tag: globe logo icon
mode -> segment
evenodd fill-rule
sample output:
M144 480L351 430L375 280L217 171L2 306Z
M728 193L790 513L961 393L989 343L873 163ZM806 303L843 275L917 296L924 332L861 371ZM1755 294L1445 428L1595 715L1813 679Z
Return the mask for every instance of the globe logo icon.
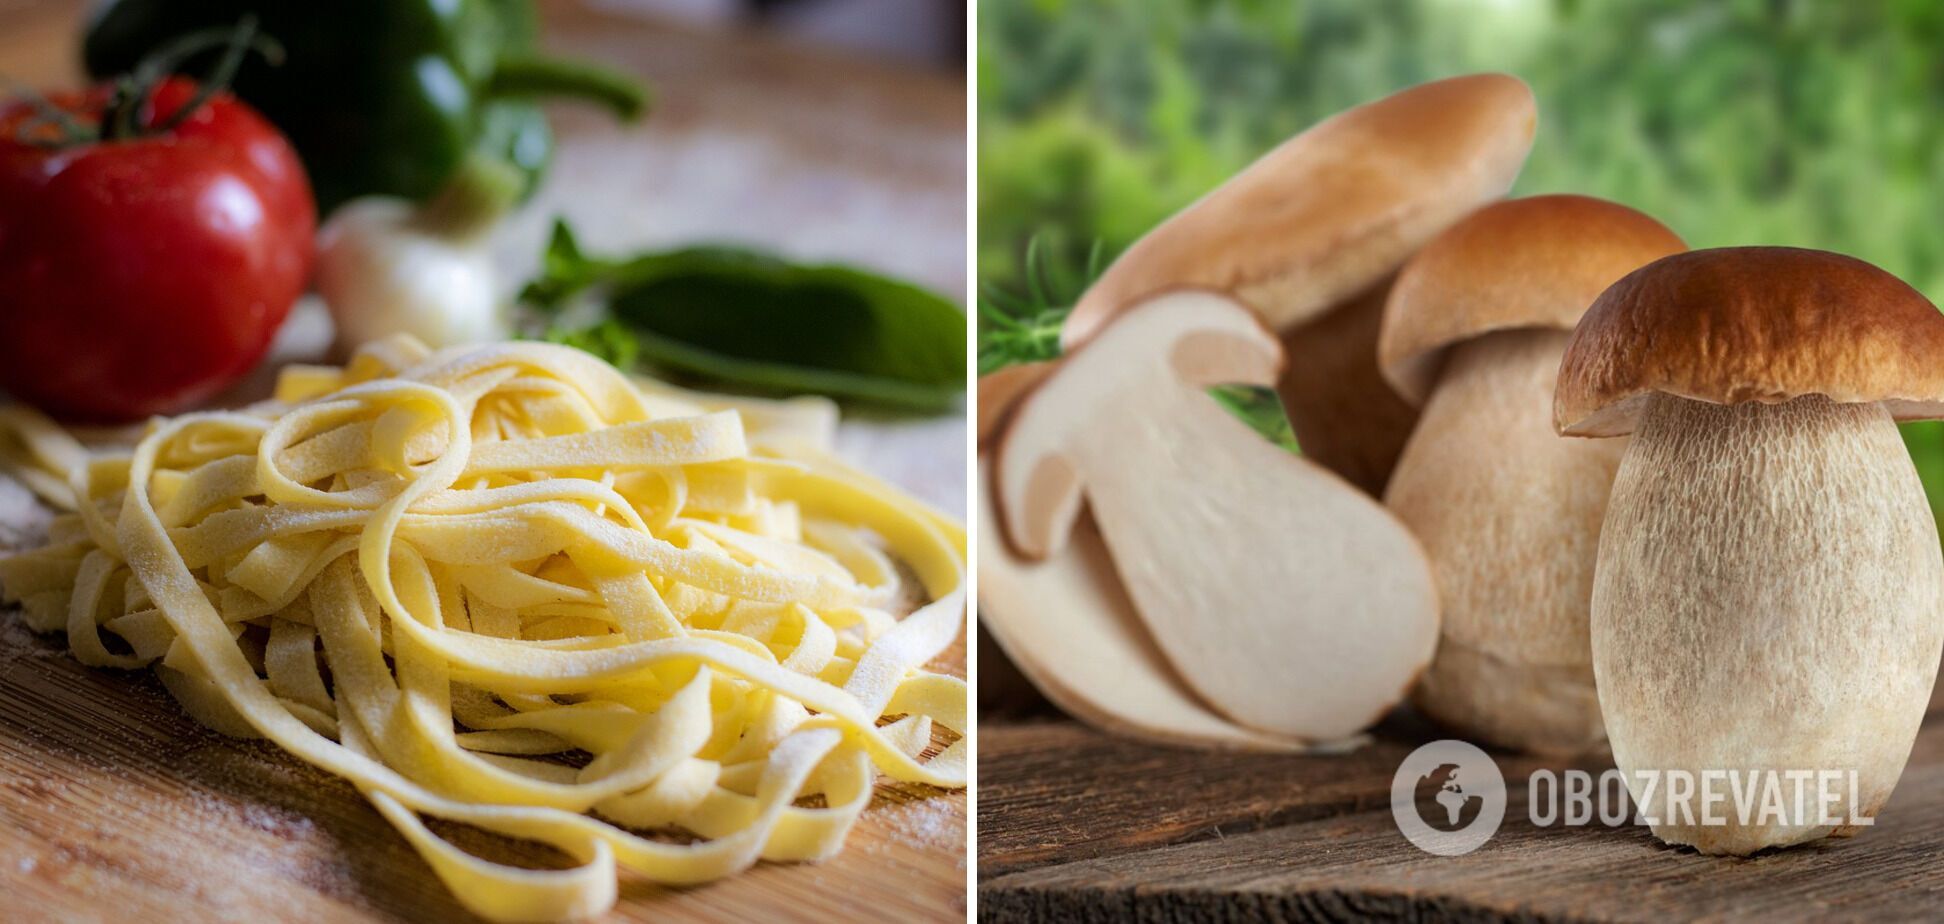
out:
M1503 774L1488 754L1467 742L1449 739L1431 742L1413 751L1400 765L1392 783L1392 813L1401 833L1417 847L1435 855L1458 856L1478 849L1498 830L1506 809L1506 795Z
M1414 803L1422 820L1439 831L1454 832L1462 830L1474 822L1483 808L1484 797L1467 792L1461 779L1462 768L1455 764L1447 763L1420 777L1414 791Z

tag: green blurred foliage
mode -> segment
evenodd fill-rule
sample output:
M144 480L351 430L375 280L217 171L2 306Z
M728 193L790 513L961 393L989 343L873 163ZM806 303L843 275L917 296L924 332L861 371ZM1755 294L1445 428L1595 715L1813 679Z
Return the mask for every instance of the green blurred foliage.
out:
M1076 266L1097 240L1110 255L1281 140L1334 112L1425 80L1488 69L1516 74L1532 85L1540 104L1539 138L1514 194L1572 191L1614 199L1656 215L1697 247L1780 243L1840 251L1885 267L1939 301L1944 295L1944 42L1944 5L1926 0L1723 0L1719 2L1558 0L984 0L979 4L979 251L982 281L1003 288L1018 286L1024 243L1037 234L1053 262ZM1944 428L1926 424L1905 431L1936 506L1944 507Z

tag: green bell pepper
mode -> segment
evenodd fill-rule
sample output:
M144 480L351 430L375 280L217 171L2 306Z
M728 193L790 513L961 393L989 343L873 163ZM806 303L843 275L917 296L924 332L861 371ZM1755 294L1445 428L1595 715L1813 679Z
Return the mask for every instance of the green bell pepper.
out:
M549 161L554 140L535 99L563 95L603 104L625 120L636 117L645 106L646 89L632 79L588 64L543 56L536 51L537 26L532 0L335 0L321 3L286 0L111 0L99 7L88 28L82 49L87 70L98 77L126 72L152 49L179 36L257 16L261 31L284 45L287 61L276 68L259 61L246 62L232 82L233 92L260 110L292 140L307 168L322 214L353 197L387 194L424 202L439 192L469 156L487 155L517 167L530 193ZM190 61L186 73L196 73L202 62Z

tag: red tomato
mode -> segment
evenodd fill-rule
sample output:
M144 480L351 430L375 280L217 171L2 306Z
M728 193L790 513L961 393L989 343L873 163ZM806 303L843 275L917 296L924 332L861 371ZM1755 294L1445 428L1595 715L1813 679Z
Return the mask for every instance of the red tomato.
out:
M214 396L257 364L306 282L312 261L315 212L308 181L293 148L265 119L227 93L219 93L170 132L57 148L24 143L17 137L36 112L23 102L0 107L0 386L58 416L108 422L176 412ZM196 84L172 77L157 86L144 129L158 125L190 100ZM108 88L55 98L54 104L87 124L95 122L110 97Z

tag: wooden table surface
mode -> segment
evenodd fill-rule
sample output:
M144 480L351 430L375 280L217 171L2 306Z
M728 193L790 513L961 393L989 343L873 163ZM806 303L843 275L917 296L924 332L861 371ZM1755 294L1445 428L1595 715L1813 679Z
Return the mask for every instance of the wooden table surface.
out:
M555 213L571 218L589 249L634 249L709 239L751 242L802 258L843 260L913 279L962 301L965 290L965 89L960 75L881 66L756 35L687 31L556 2L544 4L549 45L629 69L655 81L659 107L642 128L616 128L590 112L558 110L559 151L547 185L495 243L512 280L533 266ZM202 730L147 675L82 669L60 650L58 637L35 638L10 615L0 617L0 920L444 921L468 919L423 864L354 790L259 743L227 739ZM883 785L838 858L816 866L764 864L737 878L693 889L661 889L624 875L616 920L952 920L966 915L965 794ZM844 454L949 511L965 510L965 422L956 417L847 420L838 437ZM0 74L45 86L72 81L80 5L70 0L0 0ZM301 359L311 338L292 334L281 355ZM521 857L521 845L482 844L490 855ZM945 668L962 674L963 645L947 656Z
M1935 920L1944 914L1944 715L1932 715L1879 822L1853 839L1829 840L1745 859L1706 856L1661 844L1643 827L1536 828L1530 823L1525 779L1534 769L1575 766L1597 774L1610 760L1563 764L1494 753L1507 782L1506 820L1495 836L1472 854L1448 859L1424 853L1403 839L1391 815L1389 789L1394 771L1409 752L1438 733L1422 724L1394 718L1371 745L1345 756L1313 757L1209 753L1147 746L1112 738L1060 717L983 723L979 731L978 912L982 921L1029 922L1077 921L1404 920L1418 921Z

